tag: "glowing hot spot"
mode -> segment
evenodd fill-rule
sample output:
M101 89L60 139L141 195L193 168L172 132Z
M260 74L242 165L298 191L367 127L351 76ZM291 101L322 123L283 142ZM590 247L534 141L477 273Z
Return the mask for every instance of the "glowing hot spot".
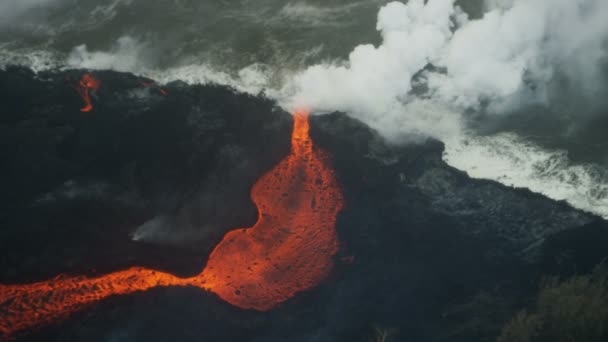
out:
M100 81L96 79L89 73L85 73L82 77L77 86L75 87L78 93L81 97L85 103L85 107L81 108L81 112L90 112L93 108L92 102L90 98L90 91L96 92L99 88L100 84Z
M48 281L23 285L0 285L0 339L7 339L16 332L62 319L92 303L114 295L127 294L161 286L193 286L213 292L232 305L246 309L267 310L302 291L318 285L331 271L338 244L335 229L336 217L343 204L343 197L333 172L327 163L327 154L313 147L309 134L308 115L300 112L295 114L291 153L276 166L257 181L252 190L251 196L259 211L258 221L253 227L237 229L227 233L211 254L203 273L191 278L179 278L170 274L137 267L95 278L75 277L61 277Z

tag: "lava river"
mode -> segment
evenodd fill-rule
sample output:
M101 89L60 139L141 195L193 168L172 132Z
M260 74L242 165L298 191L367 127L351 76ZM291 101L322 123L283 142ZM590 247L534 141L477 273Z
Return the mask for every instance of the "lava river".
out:
M251 191L251 196L260 214L254 227L236 229L228 232L209 257L206 267L199 275L189 278L180 278L167 273L136 267L94 278L60 276L52 280L22 285L0 285L0 339L9 339L17 332L30 329L62 319L92 303L114 295L122 295L162 286L194 286L214 293L227 302L240 308L264 311L290 298L299 292L318 285L332 269L334 255L339 247L335 228L336 218L343 205L343 197L333 171L327 164L327 153L313 147L309 134L308 113L299 112L294 115L294 125L291 142L292 146L290 154L256 182Z
M93 110L93 106L90 95L91 92L97 92L100 86L100 81L95 78L89 73L85 73L82 77L77 86L74 87L85 103L85 107L80 109L81 112L89 112Z

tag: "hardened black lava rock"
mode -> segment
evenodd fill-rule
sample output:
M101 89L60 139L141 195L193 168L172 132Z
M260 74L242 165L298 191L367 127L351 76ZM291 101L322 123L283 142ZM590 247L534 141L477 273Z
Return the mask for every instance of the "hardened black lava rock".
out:
M512 314L531 301L542 276L586 272L608 255L605 247L608 225L600 219L526 190L509 188L493 182L472 179L442 162L443 144L430 140L406 146L392 146L363 124L340 113L311 119L311 135L315 144L331 153L333 165L345 196L345 207L338 217L337 228L341 245L329 280L268 312L241 310L208 293L192 288L164 288L106 299L59 323L17 336L23 341L371 341L379 330L389 335L387 341L492 341ZM94 109L87 113L79 111L85 105L75 89L85 70L34 73L21 67L0 71L0 187L2 191L0 211L0 283L21 283L50 278L61 273L94 275L140 265L182 275L193 275L201 271L210 252L228 230L253 225L258 214L248 195L255 181L289 152L292 117L263 96L246 95L217 85L188 85L178 82L160 86L134 75L114 72L91 72L102 84L92 98Z
M287 154L289 147L291 116L277 109L269 100L236 94L233 90L216 86L188 86L176 83L161 87L144 86L148 80L114 72L94 72L101 85L92 98L94 109L87 113L81 112L84 103L74 88L85 71L49 72L35 75L27 69L15 68L0 73L0 91L3 110L0 119L0 156L3 166L0 170L0 186L3 190L0 209L0 249L4 251L0 269L1 280L5 282L28 279L47 278L59 272L79 273L93 271L101 272L138 264L194 275L202 270L204 259L228 229L255 222L258 213L248 197L251 186L260 175Z

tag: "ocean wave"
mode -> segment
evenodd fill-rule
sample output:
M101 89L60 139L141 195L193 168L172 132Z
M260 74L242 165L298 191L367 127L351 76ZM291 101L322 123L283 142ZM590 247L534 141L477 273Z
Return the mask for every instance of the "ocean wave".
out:
M357 2L334 7L322 6L318 6L302 1L296 2L289 2L282 7L273 21L282 24L288 24L292 25L297 24L307 25L311 27L330 26L344 26L345 22L354 20L344 15L356 8L362 6L363 2Z
M0 69L4 69L11 64L29 68L37 73L42 71L76 69L99 70L111 70L132 73L136 75L151 78L160 84L164 84L175 81L180 81L190 84L207 84L211 83L231 87L240 92L256 95L266 90L270 93L275 93L271 86L278 84L277 79L272 77L273 72L266 66L262 64L252 64L235 72L225 71L205 63L188 64L166 68L149 67L141 58L145 47L135 40L127 36L119 39L114 47L108 51L90 51L86 45L77 46L68 55L48 50L17 50L3 49L0 45Z
M38 50L15 50L7 49L3 46L0 46L0 69L4 69L10 65L14 65L23 66L29 68L35 72L45 71L46 70L57 69L64 65L65 65L59 57L54 53L50 51Z
M502 133L490 136L478 136L470 134L446 142L446 147L443 158L448 164L456 168L467 172L471 177L496 181L509 186L529 189L534 192L542 194L552 199L565 201L576 208L596 214L608 220L608 171L596 164L575 164L569 160L567 151L545 149L513 133Z

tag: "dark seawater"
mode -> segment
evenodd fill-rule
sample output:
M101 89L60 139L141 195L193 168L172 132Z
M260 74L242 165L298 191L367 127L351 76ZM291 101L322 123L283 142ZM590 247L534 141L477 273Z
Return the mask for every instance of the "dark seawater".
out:
M388 1L381 0L365 1L290 1L266 0L256 1L244 0L230 1L210 0L206 1L184 0L158 1L130 0L99 1L95 0L76 1L57 0L44 2L39 8L33 7L10 19L4 19L10 24L0 27L0 41L11 49L26 49L51 51L60 55L69 54L75 46L86 44L88 49L106 51L112 49L121 37L133 38L133 45L142 45L141 62L150 68L167 67L202 61L222 70L237 70L253 63L269 64L282 68L299 67L329 58L344 58L351 49L362 41L377 42L378 38L375 32L375 15L379 7Z

